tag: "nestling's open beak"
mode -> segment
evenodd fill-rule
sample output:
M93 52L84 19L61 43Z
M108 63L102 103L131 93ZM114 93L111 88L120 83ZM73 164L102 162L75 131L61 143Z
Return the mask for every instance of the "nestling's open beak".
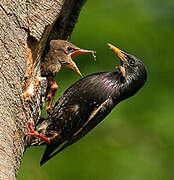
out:
M79 74L80 77L83 77L77 66L74 61L71 60L71 64L66 64L65 66L68 68L75 70L77 74Z
M119 58L120 59L122 64L124 63L122 62L127 62L127 59L125 54L124 56L124 52L116 47L108 43L109 48L112 49ZM122 66L118 66L115 68L119 69L124 77L126 76L126 71L124 67Z
M67 64L66 67L70 68L76 71L80 76L81 77L83 77L79 70L77 66L73 60L73 59L76 55L83 54L92 53L93 54L97 52L90 50L78 49L76 50L71 53L70 52L71 61L70 59L71 63L72 64Z
M92 53L93 54L97 52L95 51L82 49L76 49L78 50L73 51L70 55L72 59L77 55L82 54Z

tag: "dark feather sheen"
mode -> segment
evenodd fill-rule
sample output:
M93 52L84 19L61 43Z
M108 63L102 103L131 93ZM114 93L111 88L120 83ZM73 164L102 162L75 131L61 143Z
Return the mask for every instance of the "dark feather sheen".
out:
M135 68L123 64L126 70L126 77L123 77L122 73L118 70L114 72L102 72L89 75L79 80L69 87L59 99L56 103L51 113L48 118L38 125L36 130L40 133L50 138L51 142L48 144L41 161L41 165L68 146L74 143L82 137L84 136L107 116L118 103L127 98L133 95L143 86L146 81L147 73L146 69L143 63L140 60L134 59L138 62ZM31 145L45 144L45 142L36 138ZM62 144L64 145L57 152L53 153L55 149Z

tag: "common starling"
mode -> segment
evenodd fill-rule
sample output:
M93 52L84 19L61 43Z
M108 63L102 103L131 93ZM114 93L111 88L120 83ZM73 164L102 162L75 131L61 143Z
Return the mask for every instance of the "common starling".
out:
M121 62L121 66L116 66L116 70L113 72L101 72L89 75L79 80L69 87L63 94L56 103L51 113L46 120L43 120L37 127L35 132L32 128L32 124L29 124L30 130L34 132L32 136L36 136L31 145L39 145L46 144L47 146L40 163L41 165L48 161L51 158L68 146L74 143L80 139L84 136L105 118L118 103L132 96L145 84L147 76L147 72L144 64L138 59L134 56L123 51L117 48L110 44L108 44L111 49L116 53L119 58ZM62 145L55 153L54 151L62 144Z
M82 78L82 74L80 72L73 59L76 55L86 53L95 53L95 51L87 50L82 49L74 45L67 41L63 40L51 40L50 44L50 48L44 59L43 59L41 68L42 70L42 74L43 76L47 76L49 82L50 88L50 94L48 95L48 99L49 101L46 109L48 113L51 109L52 103L54 99L55 94L58 88L58 86L56 82L53 78L55 76L56 72L59 72L62 67L66 67L75 70Z

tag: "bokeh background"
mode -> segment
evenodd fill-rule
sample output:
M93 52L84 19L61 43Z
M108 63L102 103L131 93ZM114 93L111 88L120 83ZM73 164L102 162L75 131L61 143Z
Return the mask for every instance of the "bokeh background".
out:
M89 134L77 143L68 148L54 158L42 167L38 166L45 147L33 147L28 149L25 153L19 173L18 180L40 179L45 180L141 180L163 180L174 179L174 82L173 78L174 66L174 0L111 0L88 0L82 11L77 25L72 35L71 42L81 47L97 51L97 61L94 61L92 55L81 55L76 58L76 62L84 76L94 72L107 71L114 71L119 61L113 53L107 46L108 41L121 49L137 56L145 63L148 69L148 80L145 86L133 97L119 104L105 120L100 124ZM64 69L57 75L57 79L59 86L59 90L57 94L57 98L74 82L79 79L76 73L70 70ZM47 115L43 112L43 116Z

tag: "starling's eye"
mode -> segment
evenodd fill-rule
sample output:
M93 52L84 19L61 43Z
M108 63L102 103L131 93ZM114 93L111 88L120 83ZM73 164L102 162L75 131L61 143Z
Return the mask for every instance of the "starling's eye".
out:
M74 49L69 46L67 46L67 49L68 51L72 51Z
M129 64L132 66L136 65L135 64L135 60L133 59L129 59Z

